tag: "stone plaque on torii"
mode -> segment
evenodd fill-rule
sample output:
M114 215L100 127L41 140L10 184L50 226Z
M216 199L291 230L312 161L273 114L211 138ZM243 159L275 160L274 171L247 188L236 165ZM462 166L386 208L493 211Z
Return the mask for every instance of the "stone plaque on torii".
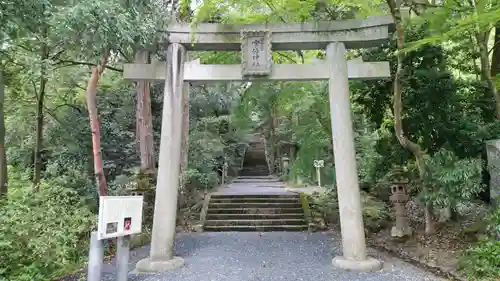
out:
M272 48L271 38L271 34L269 30L258 31L248 30L241 30L241 69L243 77L268 76L271 74L273 61L271 52Z
M319 80L328 81L329 97L336 180L342 237L342 256L335 257L332 262L334 266L345 269L367 271L381 269L381 263L367 254L357 169L348 79L378 79L390 77L389 62L365 62L358 60L346 61L346 50L380 46L389 40L394 24L392 16L377 16L367 18L327 22L277 24L238 24L234 25L203 23L193 27L188 24L174 24L167 29L166 36L169 44L166 63L138 64L124 64L124 79L135 80L165 81L165 87L156 194L150 257L142 260L136 266L136 271L165 271L181 266L184 262L182 258L174 256L173 250L177 205L181 143L180 135L182 119L181 100L186 82L273 81L296 81ZM224 65L205 65L194 62L185 62L187 51L242 51L242 64ZM322 49L326 51L326 60L310 64L272 64L271 49L275 51L298 50L317 50ZM248 44L253 38L257 49L250 49L254 44Z

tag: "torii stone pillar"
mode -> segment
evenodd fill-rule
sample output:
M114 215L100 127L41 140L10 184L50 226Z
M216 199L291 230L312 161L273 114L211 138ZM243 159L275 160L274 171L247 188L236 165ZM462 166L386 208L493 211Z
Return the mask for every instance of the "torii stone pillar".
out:
M165 84L161 132L160 149L158 165L158 172L156 189L153 228L151 243L150 257L139 261L136 265L136 271L141 272L158 272L171 270L182 266L185 262L182 258L174 256L173 248L175 233L180 166L181 137L182 117L183 110L182 101L183 92L185 85L183 80L184 64L186 56L186 50L181 44L173 43L168 47L167 56Z
M381 263L377 260L367 256L359 185L358 180L352 118L349 87L347 62L345 56L346 50L344 44L340 42L329 43L326 49L327 62L329 73L329 93L330 109L336 178L340 219L342 239L343 256L335 257L332 262L335 267L360 271L373 271L381 268Z

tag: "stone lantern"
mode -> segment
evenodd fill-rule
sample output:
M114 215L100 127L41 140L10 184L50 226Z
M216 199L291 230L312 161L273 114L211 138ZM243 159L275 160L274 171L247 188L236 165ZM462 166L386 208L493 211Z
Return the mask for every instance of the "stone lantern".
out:
M405 205L409 198L406 189L406 183L396 183L391 186L391 190L392 194L390 197L391 202L393 202L395 211L395 226L392 227L391 232L391 237L400 237L409 236L412 234L412 230L408 224L408 220L406 216L406 210Z
M227 178L228 172L228 163L225 161L224 161L222 169L222 175L221 182L222 186L225 186L225 182Z
M283 175L287 175L288 173L289 162L289 158L288 158L285 153L285 156L282 157L282 171Z

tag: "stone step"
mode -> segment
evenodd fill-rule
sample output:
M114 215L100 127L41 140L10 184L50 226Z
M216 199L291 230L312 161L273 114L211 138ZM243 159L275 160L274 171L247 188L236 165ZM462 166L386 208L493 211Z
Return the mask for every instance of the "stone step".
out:
M242 171L244 172L239 172L239 176L247 177L264 176L269 176L271 175L269 171L256 171L246 172Z
M242 179L237 179L239 178L232 180L232 183L273 183L275 184L280 182L280 180L278 179Z
M286 188L286 186L282 184L265 183L253 183L251 184L253 187L264 188Z
M206 220L204 225L207 226L260 226L283 225L304 225L306 220L302 219L274 219L254 220L250 219L228 220Z
M267 168L260 168L256 169L250 168L246 169L244 168L240 171L243 172L247 172L245 173L252 172L267 172L270 170Z
M263 145L255 144L256 145L251 145L248 147L247 154L264 154L265 156L265 147Z
M265 177L271 177L274 175L269 174L269 171L270 170L265 169L267 170L262 170L268 173L267 175L258 176L260 175L254 176L239 176L244 178L251 177L249 178ZM247 170L249 171L241 170L240 173L249 173L256 172L252 170L253 171Z
M211 195L211 199L216 199L235 198L295 198L299 199L299 195L297 194L289 193L291 194L213 194Z
M291 203L300 204L299 199L298 197L286 198L267 198L263 197L261 198L241 197L238 197L234 198L211 198L210 203L210 204L215 203Z
M266 170L267 171L240 171L238 174L239 176L246 177L266 176L270 176L271 174L270 172Z
M207 214L206 219L207 220L232 220L249 219L253 219L257 220L262 219L286 219L304 219L304 214L302 213L288 213L266 214L244 214L246 213L240 214L219 214L213 213L211 214Z
M264 202L254 203L250 203L244 202L246 203L210 203L209 206L209 210L212 209L241 208L296 208L301 206L298 202L296 203L270 203Z
M286 185L278 183L279 182L250 182L246 183L238 182L236 183L232 182L231 185L234 188L243 188L247 190L251 190L257 187L267 187L280 188L284 188L287 186Z
M302 208L299 206L292 208L275 208L277 207L271 208L221 208L215 209L209 207L207 211L207 216L213 214L295 214L303 212Z
M212 232L226 232L230 231L239 232L253 232L282 231L304 231L308 229L308 225L271 225L261 226L250 225L246 226L205 226L203 231Z
M244 158L243 161L244 167L266 166L267 166L267 161L264 153L259 153L261 152L257 153L247 153Z
M269 169L267 168L245 168L241 169L241 172L245 173L254 172L269 172Z
M258 179L262 180L271 179L275 179L278 177L271 175L266 175L264 176L238 176L237 179Z
M255 162L256 160L260 160L265 159L266 155L265 154L265 149L260 148L256 148L250 147L249 151L248 149L244 157L244 159L248 161L249 162Z
M263 159L265 160L266 158L265 151L264 149L256 148L258 149L252 148L249 151L248 149L244 157L245 162L254 163L258 160L262 161Z
M260 169L261 168L257 169L253 169L249 168L248 169L242 168L240 172L244 173L248 173L263 172L269 172L269 169L265 168L264 170L264 168Z
M273 180L278 179L278 177L274 175L268 174L264 175L254 175L256 176L249 175L251 176L245 175L241 175L237 176L237 179L241 179L258 180Z

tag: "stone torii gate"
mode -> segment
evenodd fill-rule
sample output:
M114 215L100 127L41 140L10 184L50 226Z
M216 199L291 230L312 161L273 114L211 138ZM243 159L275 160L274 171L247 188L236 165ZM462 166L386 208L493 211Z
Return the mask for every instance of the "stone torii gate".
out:
M167 271L182 266L184 262L182 258L173 256L173 248L175 231L180 164L182 109L182 94L190 82L250 81L305 80L329 80L329 96L333 144L343 250L343 256L335 257L332 262L334 266L346 269L365 271L381 269L381 262L367 256L357 171L348 79L377 79L390 77L389 62L378 62L346 61L346 49L375 47L388 40L393 27L392 16L378 16L364 19L311 23L226 25L222 24L201 24L193 31L188 25L176 24L168 29L168 47L166 63L138 64L125 64L124 69L124 78L131 80L163 80L165 84L157 183L150 257L138 262L135 269L139 272ZM241 51L243 63L236 65L202 65L197 62L185 63L187 51ZM273 64L271 51L286 50L311 50L313 49L326 49L326 61L309 64Z

